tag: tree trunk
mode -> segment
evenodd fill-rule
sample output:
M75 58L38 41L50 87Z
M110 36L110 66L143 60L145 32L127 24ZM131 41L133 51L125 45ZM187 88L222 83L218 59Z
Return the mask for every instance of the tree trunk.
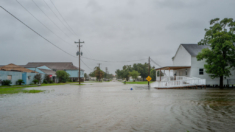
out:
M220 76L220 88L223 89L223 76Z

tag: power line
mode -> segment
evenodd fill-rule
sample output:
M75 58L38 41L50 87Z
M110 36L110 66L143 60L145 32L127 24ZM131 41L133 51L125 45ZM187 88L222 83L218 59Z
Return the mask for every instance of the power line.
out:
M66 41L56 34L45 25L38 19L28 10L17 0L16 0L19 5L23 8L32 16L42 25L52 33L63 41L68 44L71 44L67 42Z
M86 57L81 57L83 58L95 61L108 62L131 62L135 61L146 60L146 59L133 60L125 61L115 61L103 60L99 60Z
M63 19L69 28L78 36L75 31L71 28L67 22L59 11L58 9L52 1L50 0L52 4L60 15Z
M160 67L163 67L157 63L151 59L151 61Z
M94 70L92 69L87 65L84 63L82 59L81 58L82 63L91 70Z
M53 13L62 24L73 34L69 28L62 22L56 14L50 7L46 2L47 1L43 0L44 2L47 6Z
M39 8L42 13L43 11L43 13L55 26L61 30L61 32L63 32L69 39L69 36L58 26L55 22L50 19L51 18L47 16L49 15L45 15L47 14L38 6L36 2L33 1L35 0L32 0L35 5ZM70 39L71 39L71 38L70 37Z
M51 42L40 34L30 27L23 22L15 16L12 14L7 10L1 6L0 5L1 8L13 17L24 25L39 36L51 44L65 53L73 57L77 58L77 57L72 55L59 47L53 43Z

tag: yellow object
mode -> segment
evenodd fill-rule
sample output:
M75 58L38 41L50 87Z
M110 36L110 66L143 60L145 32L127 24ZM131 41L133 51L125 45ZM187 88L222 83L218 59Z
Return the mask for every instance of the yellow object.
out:
M149 76L145 79L148 81L151 81L152 78Z

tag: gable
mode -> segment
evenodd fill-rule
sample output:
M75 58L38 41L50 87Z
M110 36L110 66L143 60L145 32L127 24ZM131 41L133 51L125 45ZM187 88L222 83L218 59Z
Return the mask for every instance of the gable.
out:
M180 45L173 59L173 66L191 66L191 56L185 48L181 45Z

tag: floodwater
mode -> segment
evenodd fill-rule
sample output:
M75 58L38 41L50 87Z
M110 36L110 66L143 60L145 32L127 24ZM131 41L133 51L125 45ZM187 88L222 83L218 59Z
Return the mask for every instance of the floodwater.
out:
M79 85L50 86L46 87L32 88L46 90L46 93L28 94L0 95L0 132L75 132L103 132L107 131L126 132L138 131L155 132L189 132L206 131L229 132L235 130L235 90L231 89L226 90L212 89L199 89L177 90L165 90L149 89L144 85L125 85L119 82L109 82L107 83L96 83L78 86Z

